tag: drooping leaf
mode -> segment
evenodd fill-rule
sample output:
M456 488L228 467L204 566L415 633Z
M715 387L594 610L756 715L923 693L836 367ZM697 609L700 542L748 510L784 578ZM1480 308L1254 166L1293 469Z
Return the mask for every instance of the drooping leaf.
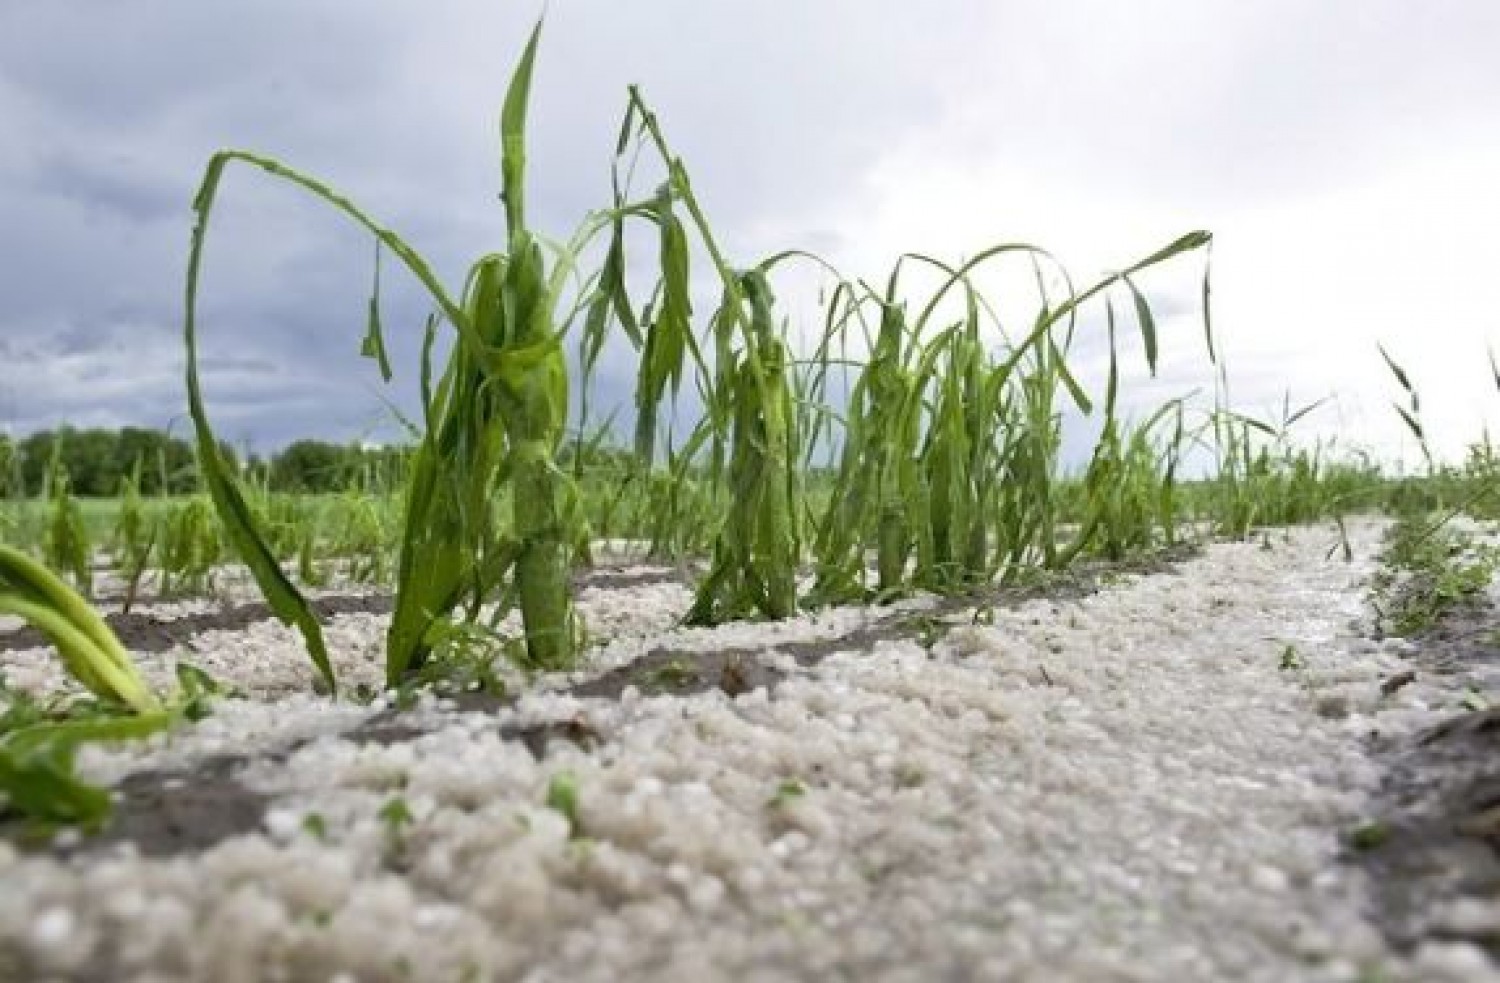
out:
M368 306L367 329L361 344L361 356L376 359L383 382L389 383L392 377L392 372L384 340L380 312L380 269L381 247L378 239L375 248L374 273L374 281Z

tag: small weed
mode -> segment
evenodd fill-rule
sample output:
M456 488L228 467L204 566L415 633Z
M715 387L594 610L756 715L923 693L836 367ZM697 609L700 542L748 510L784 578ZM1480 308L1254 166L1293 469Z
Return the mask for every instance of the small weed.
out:
M1357 850L1366 851L1377 849L1382 846L1389 840L1391 833L1389 826L1385 823L1377 820L1364 823L1351 830L1348 837L1350 845Z
M1287 672L1301 672L1305 670L1305 662L1292 644L1287 644L1282 651L1279 664L1280 671Z
M925 773L917 766L907 763L901 763L896 766L894 773L894 779L897 788L906 789L920 787L925 781Z
M315 812L306 814L301 823L302 830L320 842L327 842L327 827L325 819L321 814Z
M650 688L656 690L673 690L685 688L696 680L698 675L696 668L690 660L682 657L674 657L656 668L645 674L642 681Z
M546 805L564 816L569 824L571 837L576 838L582 836L582 826L579 813L579 794L576 776L572 772L563 771L553 776L549 783L546 799Z
M394 841L398 841L410 825L414 822L414 818L405 799L400 797L389 799L378 813L378 817L385 825L389 837Z
M1442 524L1431 525L1421 517L1407 516L1392 528L1381 556L1383 568L1372 581L1371 602L1378 613L1381 627L1400 636L1412 637L1429 630L1449 611L1481 593L1491 582L1500 563L1500 552Z
M911 633L916 636L916 640L923 648L930 649L947 634L951 626L938 618L923 614L917 614L900 622L897 627L903 632ZM975 612L976 623L980 613Z
M789 778L782 781L767 804L768 808L777 810L785 808L806 794L806 787L799 779Z
M496 668L496 661L506 652L506 640L484 625L472 622L436 623L430 635L431 649L425 662L409 674L398 690L398 706L405 710L414 707L417 694L424 689L443 697L466 693L483 693L499 699L506 695L507 687Z

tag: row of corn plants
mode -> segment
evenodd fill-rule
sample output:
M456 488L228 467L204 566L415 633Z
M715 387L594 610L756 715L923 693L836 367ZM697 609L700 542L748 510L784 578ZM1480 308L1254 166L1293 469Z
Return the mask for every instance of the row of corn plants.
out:
M1173 526L1160 485L1172 482L1172 465L1155 457L1151 423L1131 437L1115 417L1113 296L1128 295L1151 368L1156 367L1156 326L1135 275L1209 244L1208 233L1194 233L1080 290L1041 249L1025 244L997 244L957 267L921 255L902 258L936 274L938 287L915 299L902 289L900 263L881 293L837 276L817 350L810 360L793 353L773 282L786 265L816 258L788 252L742 268L730 262L656 116L633 88L618 141L611 204L585 217L573 236L551 247L526 221L525 132L539 26L512 76L501 112L501 172L506 234L502 249L475 261L460 291L449 290L407 242L323 181L259 154L229 149L212 157L198 194L187 284L188 393L203 480L233 547L279 615L299 628L329 688L335 685L319 622L281 562L273 524L220 455L198 378L197 290L213 205L228 165L245 164L308 192L368 231L377 242L376 284L364 344L389 379L379 301L379 259L392 255L434 302L420 372L424 409L399 521L394 611L387 639L387 680L394 686L420 670L451 625L515 607L525 630L524 664L535 669L566 668L575 660L581 635L569 594L569 573L593 533L623 520L622 499L648 521L653 551L673 556L707 546L709 560L687 619L698 624L750 616L785 618L808 605L927 589L958 592L1033 566L1060 567L1090 549L1116 552L1152 539L1140 528L1118 536L1123 519ZM1061 518L1060 430L1064 399L1085 414L1095 408L1067 365L1082 308L1107 301L1111 375L1099 447L1085 480L1085 521L1067 530ZM635 454L612 462L613 492L594 510L586 502L588 386L607 336L618 329L638 354ZM1049 267L1064 286L1008 342L977 282L979 273L1006 261ZM694 322L691 266L703 256L721 299L708 318ZM564 342L575 336L584 399L569 441L569 369ZM679 442L670 430L685 383L692 383L702 416ZM654 192L634 198L628 180L643 154L659 163L664 178ZM643 227L656 242L644 291L626 253ZM816 446L840 448L817 496L805 488ZM832 364L853 365L854 383L842 407L828 393ZM435 368L438 332L451 329L446 366ZM807 563L814 573L810 591L798 579Z

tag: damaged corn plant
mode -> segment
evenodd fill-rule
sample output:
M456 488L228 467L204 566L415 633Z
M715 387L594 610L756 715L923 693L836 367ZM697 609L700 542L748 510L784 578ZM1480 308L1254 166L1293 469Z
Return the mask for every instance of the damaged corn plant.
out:
M387 635L386 680L394 687L419 672L455 621L477 621L485 605L519 609L525 635L522 663L534 671L567 668L576 658L580 633L570 597L569 574L576 545L588 538L576 484L558 461L568 422L569 382L563 342L570 328L580 325L586 380L612 323L620 323L643 356L642 451L649 461L656 406L681 381L686 354L692 350L685 227L674 212L687 179L677 176L646 201L628 203L618 196L614 206L590 215L562 246L543 238L526 223L526 123L540 23L525 47L504 97L500 126L502 194L506 227L505 248L477 259L458 292L443 286L429 263L401 238L328 184L274 159L244 150L223 150L211 157L195 200L184 322L189 404L205 483L232 545L278 616L298 628L327 689L337 686L320 624L308 600L281 567L259 516L217 446L199 381L197 297L209 219L227 166L243 164L307 191L367 231L376 239L376 276L362 352L376 359L387 382L391 377L379 307L380 259L391 254L422 287L436 308L426 327L421 371L423 426L405 489L392 621ZM625 292L624 224L629 219L652 223L661 235L660 275L645 313L635 313ZM579 283L579 267L592 244L610 234L604 269ZM445 368L434 372L437 332L445 325L455 333ZM620 142L649 112L633 101ZM508 514L496 514L498 502L508 503Z
M845 295L850 303L874 309L876 326L843 410L842 442L829 505L816 525L812 600L822 603L889 598L918 589L952 594L1035 569L1060 569L1087 551L1120 552L1125 495L1148 495L1155 501L1132 509L1132 546L1172 540L1175 527L1171 496L1182 436L1158 453L1150 437L1166 409L1134 431L1127 459L1117 410L1117 346L1113 304L1105 303L1109 372L1102 424L1092 463L1073 503L1065 500L1061 457L1062 397L1081 415L1091 414L1095 405L1067 364L1082 306L1118 287L1131 294L1148 368L1155 372L1158 333L1149 305L1132 278L1154 266L1208 245L1209 234L1196 231L1080 291L1045 251L1027 244L997 244L956 269L924 255L902 259L939 271L940 282L911 317L901 286L903 268L899 262L879 295L867 287ZM1008 340L974 278L980 267L1009 259L1029 262L1037 273L1039 307L1019 338ZM1067 295L1050 302L1038 263L1053 264ZM950 293L958 299L957 316L944 325L936 319ZM1065 518L1076 528L1066 538L1061 531ZM984 339L998 331L1002 341L988 346Z

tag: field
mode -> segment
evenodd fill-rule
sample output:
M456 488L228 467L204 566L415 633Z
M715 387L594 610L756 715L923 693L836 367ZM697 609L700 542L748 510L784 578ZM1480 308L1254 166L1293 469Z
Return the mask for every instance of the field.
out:
M732 263L645 96L631 89L611 171L614 198L561 239L528 226L524 171L535 34L519 59L501 111L504 250L479 258L455 292L408 243L321 179L247 150L214 155L195 201L183 328L195 461L185 493L164 462L141 458L112 477L115 498L76 495L61 434L45 463L0 450L0 886L0 980L28 980L1203 979L1371 981L1500 979L1500 806L1494 723L1498 463L1486 439L1459 465L1431 460L1404 477L1296 436L1312 405L1256 420L1230 408L1210 314L1209 232L1189 232L1087 284L1039 247L1005 242L958 262L907 254L873 287L798 251ZM380 284L398 265L430 294L420 418L380 469L350 469L331 491L307 495L225 451L197 371L211 334L197 300L211 213L229 168L249 169L320 201L374 238L378 257L362 352L391 376ZM1205 400L1172 399L1143 416L1122 412L1121 360L1158 357L1150 271L1187 264L1202 281L1203 354L1224 384ZM618 347L637 360L630 421L599 416L597 364ZM777 279L804 265L824 284L817 322L794 333ZM1397 412L1426 453L1417 381L1387 357ZM1000 265L1030 284L1032 306L1019 314L984 287ZM1107 371L1091 392L1071 362L1084 334L1106 344ZM1086 458L1064 454L1064 419L1092 420ZM721 299L707 316L694 309L705 276Z

